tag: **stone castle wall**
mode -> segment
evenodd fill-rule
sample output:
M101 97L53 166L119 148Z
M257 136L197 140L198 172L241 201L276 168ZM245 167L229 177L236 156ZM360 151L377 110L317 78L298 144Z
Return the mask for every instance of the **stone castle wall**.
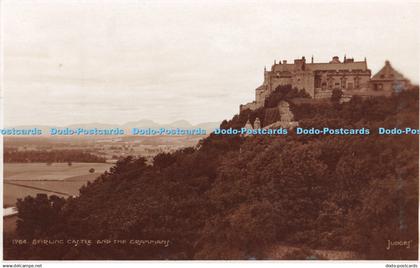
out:
M254 110L264 106L265 99L279 86L284 85L289 85L300 90L305 90L312 98L317 99L330 98L334 89L339 89L345 92L346 96L353 95L362 95L360 96L370 95L373 87L378 88L376 80L374 85L371 80L371 70L368 69L366 59L363 61L356 61L344 57L344 61L340 62L339 58L335 56L329 63L314 63L312 58L311 62L307 63L305 57L294 60L293 64L285 61L273 64L269 70L264 69L264 80L262 85L255 90L255 101L241 106L240 110L250 109ZM384 86L381 87L381 91L392 92L392 86L384 82Z

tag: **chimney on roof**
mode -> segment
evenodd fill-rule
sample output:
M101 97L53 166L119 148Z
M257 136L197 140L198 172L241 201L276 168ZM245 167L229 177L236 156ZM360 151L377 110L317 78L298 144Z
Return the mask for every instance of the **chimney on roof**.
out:
M313 54L311 58L311 63L314 63L314 59Z
M353 63L354 62L354 58L345 58L344 64L345 63Z
M287 64L287 60L283 60L283 64Z
M338 56L334 56L330 62L328 63L340 63L339 57Z

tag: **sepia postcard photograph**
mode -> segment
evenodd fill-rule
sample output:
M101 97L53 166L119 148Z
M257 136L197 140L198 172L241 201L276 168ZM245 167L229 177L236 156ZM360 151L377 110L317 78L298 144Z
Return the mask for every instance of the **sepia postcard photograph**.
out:
M420 1L354 1L142 0L0 0L0 82L1 198L3 205L1 254L3 267L24 268L91 266L180 265L237 266L246 264L291 267L354 267L416 268L419 264L419 103Z

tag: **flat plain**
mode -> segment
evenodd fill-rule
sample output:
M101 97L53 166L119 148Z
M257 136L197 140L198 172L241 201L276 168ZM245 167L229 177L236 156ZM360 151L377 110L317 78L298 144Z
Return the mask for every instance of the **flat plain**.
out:
M16 200L29 195L34 196L39 193L44 193L50 195L55 195L65 197L74 195L78 195L80 188L89 181L92 181L113 165L108 163L72 163L72 166L65 163L55 163L48 165L45 163L4 163L4 189L3 196L4 202L3 207L15 206ZM96 170L92 173L88 172L92 168Z

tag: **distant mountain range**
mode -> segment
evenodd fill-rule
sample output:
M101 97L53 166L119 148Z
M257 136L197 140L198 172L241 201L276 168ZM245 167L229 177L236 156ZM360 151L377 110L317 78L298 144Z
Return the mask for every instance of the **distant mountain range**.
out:
M119 124L93 123L89 123L73 124L65 126L35 125L28 125L14 126L14 128L22 128L26 129L31 128L36 128L41 129L44 133L48 133L49 129L54 128L96 128L100 129L107 128L120 128L128 130L134 128L150 128L154 129L165 128L172 128L189 129L200 128L205 129L207 133L214 131L214 129L219 127L220 122L207 122L201 123L194 125L189 122L185 120L179 120L166 124L161 124L156 122L152 120L143 119L136 121L131 121L123 124Z

